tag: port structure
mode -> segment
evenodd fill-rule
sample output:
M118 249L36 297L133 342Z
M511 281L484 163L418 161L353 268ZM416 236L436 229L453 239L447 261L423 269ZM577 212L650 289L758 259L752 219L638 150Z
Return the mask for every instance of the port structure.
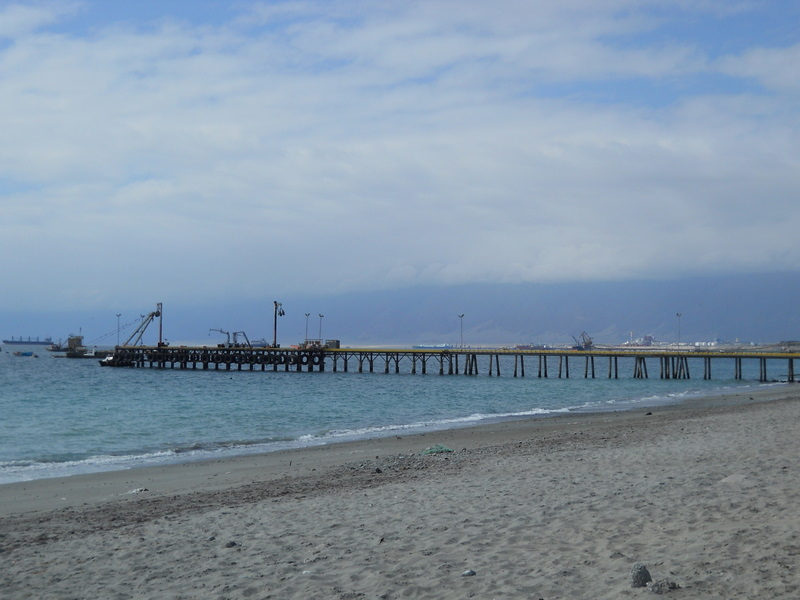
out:
M800 352L780 351L752 351L608 349L594 347L590 350L566 349L536 349L532 350L485 348L407 349L371 348L367 349L335 348L313 344L295 348L251 347L226 345L222 347L141 346L125 345L116 347L113 354L101 362L102 366L119 367L197 370L315 372L401 373L420 374L501 376L501 366L515 377L568 378L581 375L585 378L605 377L611 379L620 379L620 359L626 359L633 364L632 378L649 379L651 371L655 377L654 363L658 364L658 376L662 379L691 379L690 360L696 365L698 360L702 361L703 379L711 380L714 362L733 361L733 379L743 379L743 361L757 361L759 368L758 381L768 381L768 362L786 361L786 381L795 381L794 360L800 358Z

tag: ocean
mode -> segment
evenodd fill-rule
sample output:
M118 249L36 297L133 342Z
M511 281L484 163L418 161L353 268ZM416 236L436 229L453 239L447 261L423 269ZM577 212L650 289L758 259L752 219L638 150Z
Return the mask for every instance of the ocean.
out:
M547 416L569 412L623 410L638 406L678 402L691 396L710 395L758 384L758 361L744 361L744 380L734 380L733 361L714 360L714 380L702 381L702 361L690 359L691 380L660 380L656 358L649 366L651 379L633 379L633 359L620 359L620 380L608 380L600 359L596 379L583 379L582 361L575 361L570 378L557 379L556 359L551 359L548 379L536 377L536 359L526 361L526 377L513 378L513 358L501 358L501 376L488 376L488 357L480 357L480 375L399 374L339 372L211 371L102 368L95 359L63 359L38 348L38 358L14 356L6 347L0 355L0 483L231 456L363 438L427 432L506 419ZM776 363L769 376L782 378Z

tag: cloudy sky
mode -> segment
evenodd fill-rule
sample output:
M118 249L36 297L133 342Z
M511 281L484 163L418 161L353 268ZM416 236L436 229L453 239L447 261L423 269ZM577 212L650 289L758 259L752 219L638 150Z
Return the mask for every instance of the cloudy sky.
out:
M789 0L377 0L271 1L139 0L0 1L0 309L148 307L158 301L203 304L251 298L378 291L432 285L657 280L688 276L795 271L800 263L800 135L800 3Z

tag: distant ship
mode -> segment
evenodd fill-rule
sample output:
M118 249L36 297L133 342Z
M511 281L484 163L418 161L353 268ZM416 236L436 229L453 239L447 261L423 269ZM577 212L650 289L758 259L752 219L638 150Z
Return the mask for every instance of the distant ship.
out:
M51 337L48 337L40 341L38 337L35 340L30 337L26 339L20 338L16 339L12 336L10 340L2 340L3 344L14 345L40 345L45 346L53 344Z

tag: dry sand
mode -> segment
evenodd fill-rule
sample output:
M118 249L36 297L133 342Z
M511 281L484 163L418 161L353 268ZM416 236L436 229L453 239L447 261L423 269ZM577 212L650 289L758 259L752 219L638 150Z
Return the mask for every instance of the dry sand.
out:
M148 598L493 599L616 599L649 596L651 589L630 587L632 564L644 561L654 579L677 583L668 598L800 598L800 529L798 437L800 387L790 384L673 407L513 422L425 435L342 444L228 460L0 485L0 598L107 599ZM420 451L439 443L456 451L421 457Z

